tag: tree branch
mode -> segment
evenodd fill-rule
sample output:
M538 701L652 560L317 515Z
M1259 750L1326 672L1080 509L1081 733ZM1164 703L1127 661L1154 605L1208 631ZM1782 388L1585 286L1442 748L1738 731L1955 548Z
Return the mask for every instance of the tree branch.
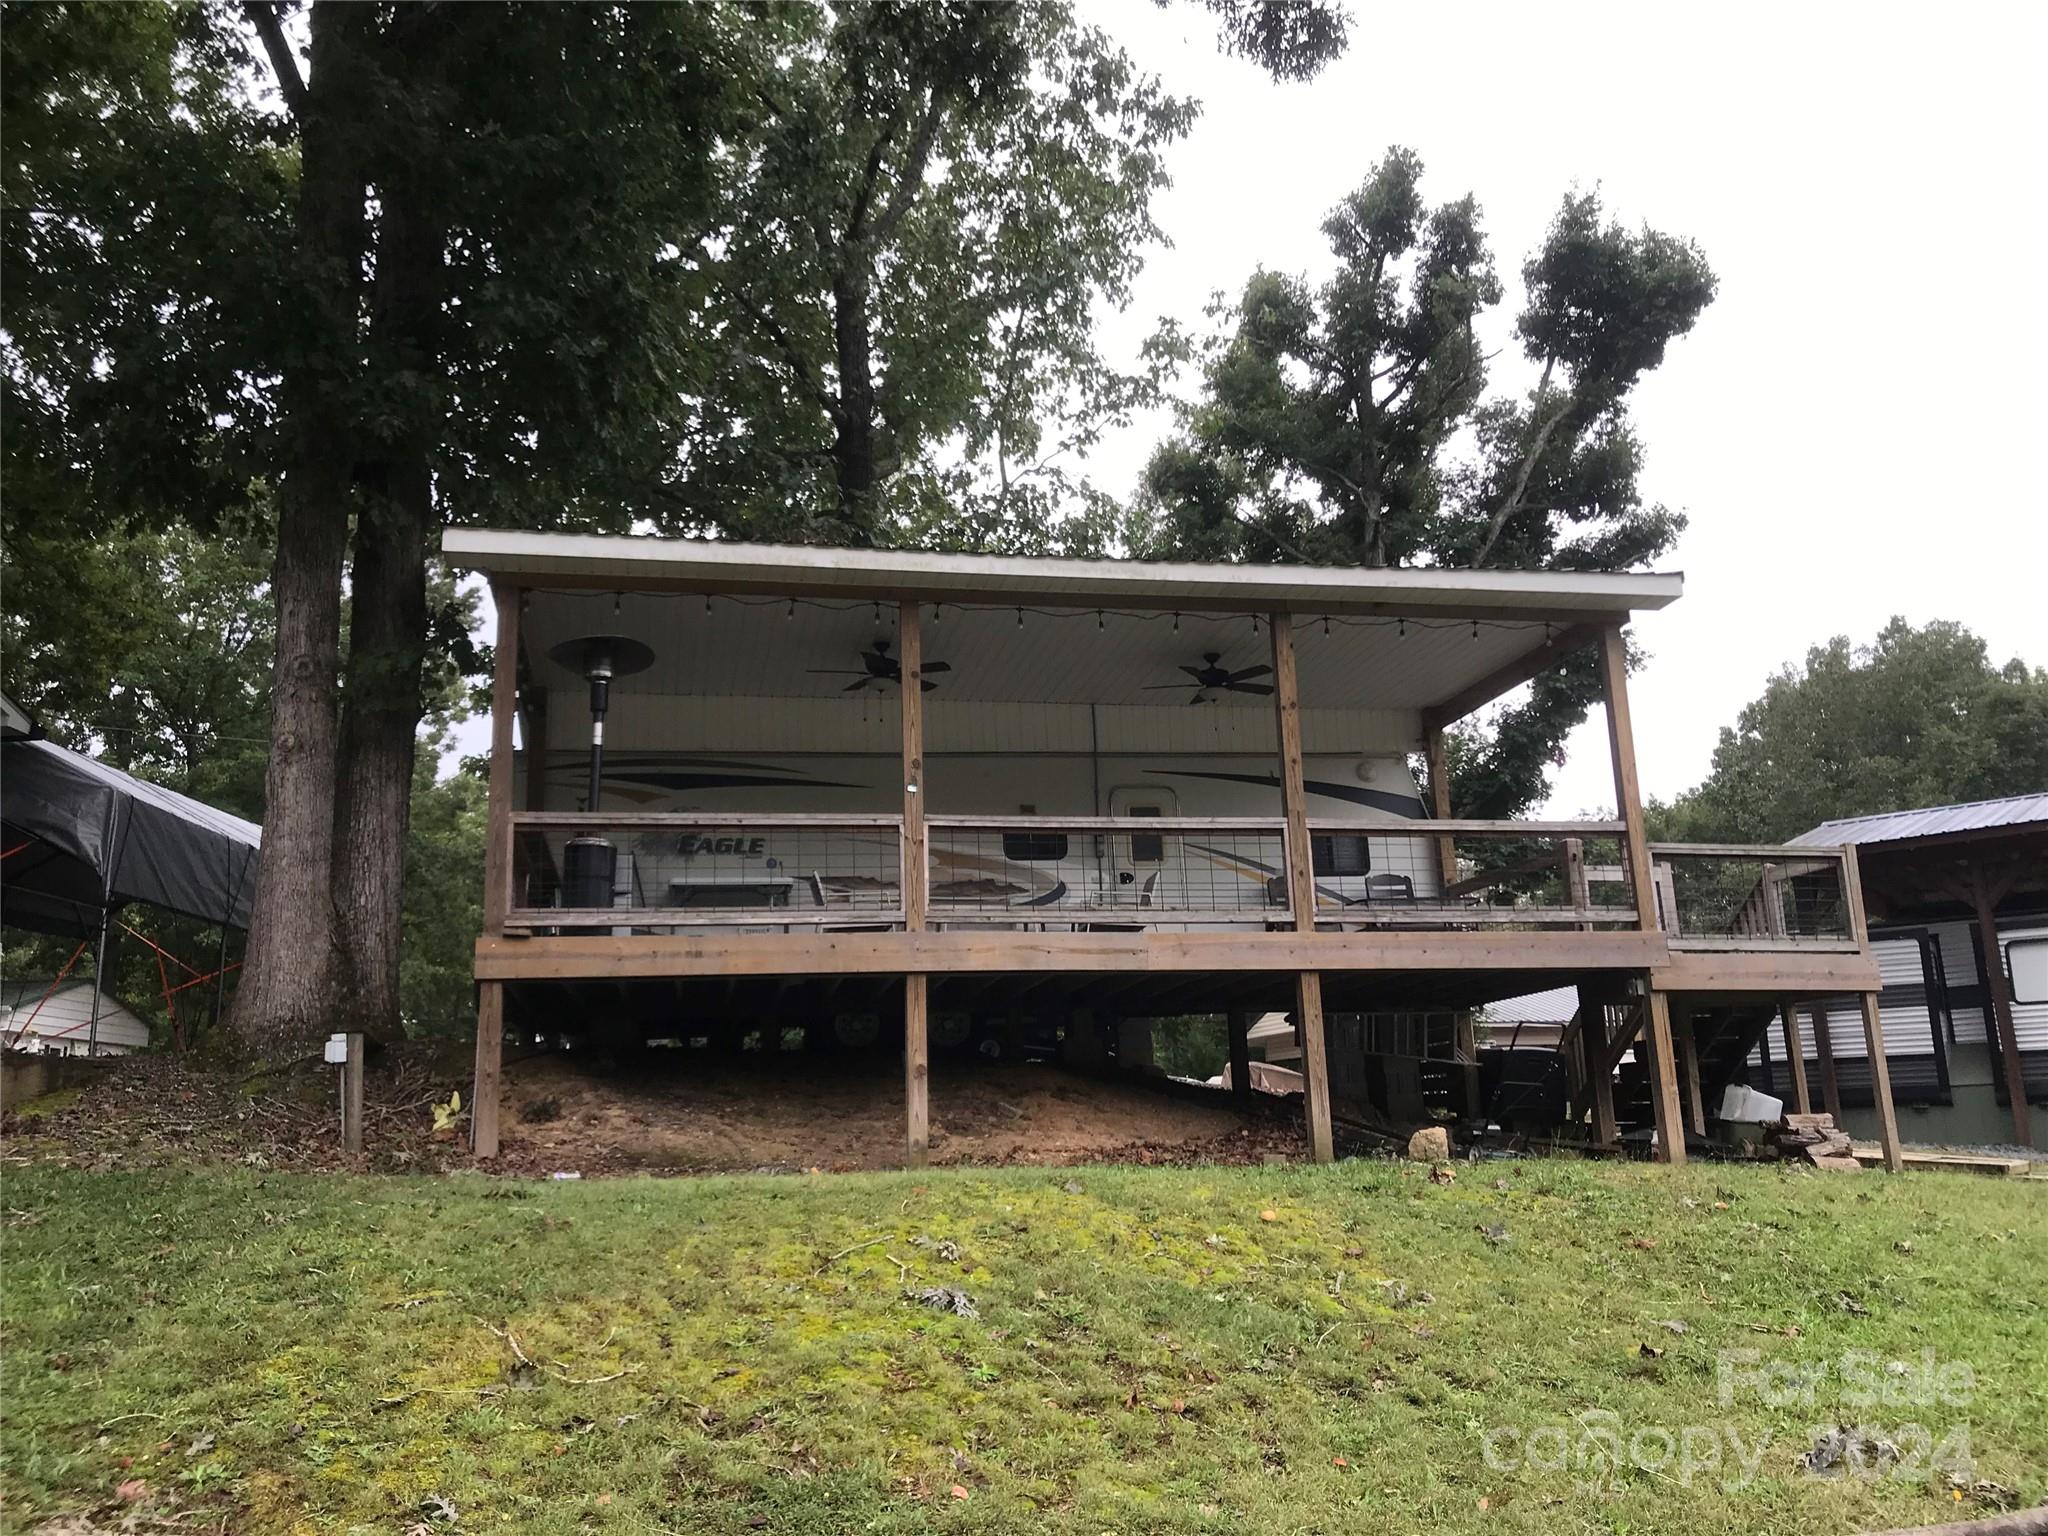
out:
M934 87L929 97L895 188L874 228L877 241L887 243L914 200L934 148L942 109L940 92Z
M1572 393L1567 391L1565 398L1538 430L1521 463L1514 486L1490 519L1488 530L1472 560L1473 568L1481 568L1494 548L1508 520L1517 511L1526 492L1536 464L1553 433L1573 404ZM1547 361L1538 389L1539 398L1548 386L1554 366L1554 358Z
M244 9L259 36L274 71L280 91L293 118L303 124L307 110L308 90L281 24L281 7L268 0L245 0Z

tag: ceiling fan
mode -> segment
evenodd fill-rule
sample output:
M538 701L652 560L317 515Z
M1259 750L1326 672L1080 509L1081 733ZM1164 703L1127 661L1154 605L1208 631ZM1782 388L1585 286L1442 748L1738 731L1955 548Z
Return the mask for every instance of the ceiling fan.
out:
M842 691L857 691L876 684L891 683L900 685L902 681L900 660L889 654L889 642L885 639L876 639L869 650L858 653L864 669L857 671L846 669L809 669L811 675L849 676L857 678ZM930 674L951 671L950 665L942 661L926 661L921 667L919 680L923 691L931 691L938 685L930 680Z
M1209 702L1208 695L1213 692L1232 691L1256 695L1271 695L1274 691L1273 685L1248 681L1272 673L1270 665L1258 665L1230 672L1222 667L1220 652L1203 653L1204 666L1198 667L1183 665L1180 669L1194 680L1194 693L1189 702L1194 705ZM1145 692L1187 688L1187 683L1146 685Z

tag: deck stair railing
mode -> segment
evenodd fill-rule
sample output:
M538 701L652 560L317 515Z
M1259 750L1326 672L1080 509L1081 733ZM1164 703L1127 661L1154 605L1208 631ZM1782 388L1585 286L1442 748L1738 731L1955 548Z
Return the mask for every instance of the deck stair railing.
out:
M1734 845L1651 844L1649 848L1659 924L1673 948L1765 950L1780 949L1854 949L1859 947L1847 858L1841 848Z

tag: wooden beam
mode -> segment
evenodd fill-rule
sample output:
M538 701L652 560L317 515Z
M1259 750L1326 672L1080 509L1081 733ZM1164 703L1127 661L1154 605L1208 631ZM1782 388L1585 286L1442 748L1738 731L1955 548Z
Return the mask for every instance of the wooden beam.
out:
M496 638L493 665L491 726L492 742L488 773L485 863L483 906L483 932L487 935L503 934L506 914L511 906L513 870L511 817L514 811L514 723L517 712L517 679L522 591L519 587L494 582L492 590L496 614Z
M1283 810L1286 822L1285 850L1291 911L1296 932L1314 934L1317 915L1311 844L1307 821L1297 665L1291 619L1284 613L1274 613L1270 625ZM1312 1158L1318 1162L1329 1162L1333 1155L1320 973L1304 970L1296 977L1297 1017L1301 1038L1307 1124Z
M1441 726L1432 725L1425 728L1424 744L1427 776L1434 821L1445 822L1452 819L1453 809L1445 750L1444 732ZM1457 864L1454 839L1450 834L1432 837L1441 890L1446 889L1457 880Z
M1547 671L1557 668L1571 652L1600 639L1609 629L1596 624L1572 625L1522 656L1518 656L1440 703L1423 709L1422 722L1426 732L1446 726Z
M1625 825L1623 854L1634 892L1640 924L1648 930L1658 926L1648 847L1644 824L1627 687L1625 633L1618 625L1600 632L1600 661L1618 817Z
M2032 1147L2031 1116L2024 1076L2024 1069L2017 1042L2010 990L1998 938L1995 903L1988 880L1980 864L1971 867L1971 893L1979 939L1982 968L1990 1000L1985 1012L1987 1025L1994 1025L2002 1070L2008 1092L2015 1145Z
M905 976L905 1009L906 1165L911 1168L923 1168L928 1160L929 1122L928 977L920 972Z
M1746 952L1668 949L1668 960L1655 970L1658 989L1678 993L1708 992L1753 998L1774 1004L1785 995L1808 997L1842 995L1879 986L1878 964L1868 951L1788 948Z
M1795 1113L1811 1113L1811 1100L1805 1067L1797 1007L1791 1000L1783 1000L1779 1007L1784 1045L1791 1078L1793 1107Z
M1890 1080L1877 993L1868 991L1860 994L1867 1052L1872 1076L1873 1100L1879 1122L1880 1141L1887 1169L1892 1172L1903 1172L1904 1164Z
M499 981L487 980L479 983L474 1078L471 1108L472 1151L478 1159L496 1158L500 1148L500 1116L504 985Z
M1692 1134L1705 1136L1706 1120L1698 1058L1697 1010L1685 1009L1681 1022L1674 1027L1683 1109L1687 1128Z
M1233 1102L1240 1111L1249 1111L1253 1102L1248 1037L1253 1015L1243 1011L1234 1011L1227 1015L1228 1046L1232 1096Z
M1647 1026L1643 1035L1647 1046L1652 1102L1658 1139L1655 1159L1675 1166L1684 1164L1687 1157L1668 995L1650 986L1646 994Z
M1829 1012L1825 1004L1815 1004L1811 1010L1818 1066L1821 1080L1823 1107L1834 1119L1839 1127L1843 1122L1843 1108L1832 1045Z
M526 938L484 936L477 943L478 979L504 980L699 976L1025 972L1121 973L1339 971L1364 973L1637 971L1672 960L1659 935L1634 931L1478 932L1392 931L1370 935L1292 932L1180 933L897 932L872 933L566 934ZM1760 971L1764 991L1789 991L1773 971Z
M902 815L900 887L906 934L917 934L925 928L929 885L923 775L924 758L921 612L916 601L899 604L898 658L900 682ZM922 1168L928 1160L929 1111L928 974L910 970L904 977L905 1018L906 1160L910 1168Z
M1583 1049L1592 1115L1592 1139L1603 1146L1618 1143L1619 1131L1613 1096L1613 1069L1608 1058L1607 988L1583 985L1578 989Z

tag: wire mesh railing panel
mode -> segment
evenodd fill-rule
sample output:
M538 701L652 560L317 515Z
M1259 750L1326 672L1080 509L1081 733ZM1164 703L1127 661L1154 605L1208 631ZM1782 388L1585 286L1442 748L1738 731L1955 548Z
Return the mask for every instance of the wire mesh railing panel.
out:
M1286 924L1291 916L1287 897L1284 825L1278 821L1238 822L1159 818L1016 819L934 818L927 828L930 866L928 910L933 922L1116 929L1187 923L1190 919Z
M1716 849L1658 845L1651 850L1659 923L1672 942L1763 948L1809 944L1845 945L1856 942L1842 859L1835 851L1791 848Z
M515 816L510 926L691 928L762 922L800 927L895 925L902 914L900 823L893 817L851 819L673 815L618 817L533 813Z
M1374 824L1313 819L1310 823L1319 924L1345 927L1538 929L1636 926L1638 915L1623 839L1616 823L1402 823L1398 831Z

